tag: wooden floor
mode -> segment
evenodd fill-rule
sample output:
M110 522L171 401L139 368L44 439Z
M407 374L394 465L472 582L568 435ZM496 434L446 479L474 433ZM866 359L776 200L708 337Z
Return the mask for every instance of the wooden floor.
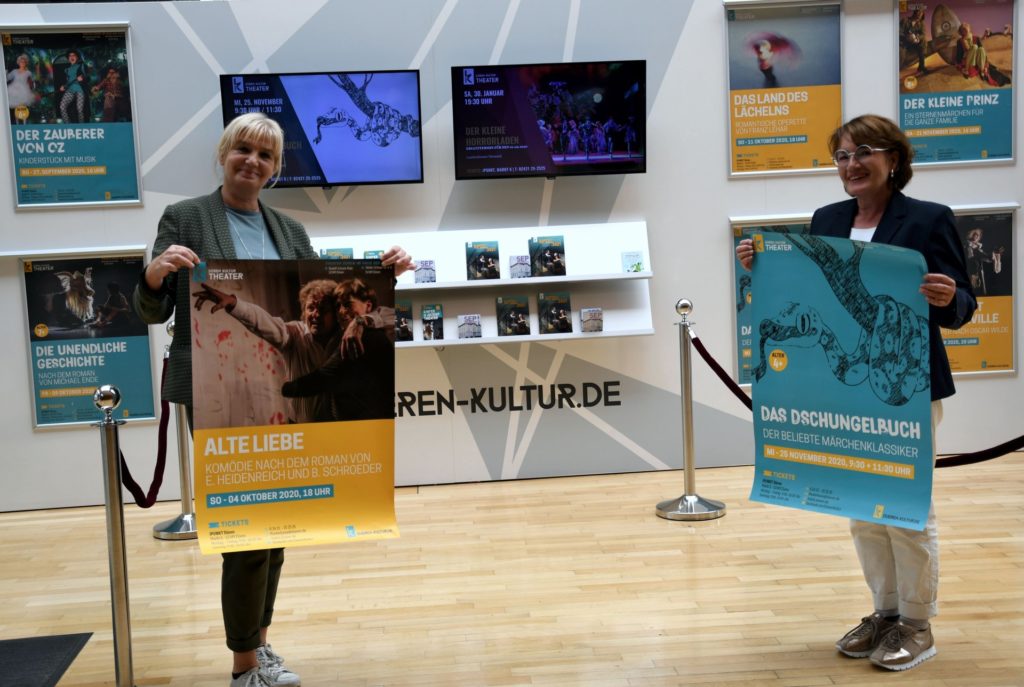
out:
M398 489L396 499L402 539L289 550L270 639L307 686L443 686L530 685L606 687L681 685L767 687L832 685L960 687L1024 685L1024 453L979 465L939 470L935 490L942 548L941 613L933 624L939 655L908 673L891 673L835 653L833 642L871 608L843 519L748 502L751 467L699 470L698 493L727 502L728 514L721 520L692 524L656 518L654 504L683 492L682 473L670 472ZM94 635L59 684L82 687L115 684L104 512L100 507L0 514L0 639L91 631ZM226 687L230 667L218 610L219 556L201 557L194 542L160 542L151 537L151 525L179 513L179 503L165 503L147 511L126 505L135 684Z

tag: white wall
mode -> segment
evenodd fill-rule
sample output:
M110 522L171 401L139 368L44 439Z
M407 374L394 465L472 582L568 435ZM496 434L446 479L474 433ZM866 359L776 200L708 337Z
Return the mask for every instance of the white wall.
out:
M0 165L0 252L150 243L165 204L215 187L211 150L220 127L215 74L225 72L417 67L422 69L425 184L266 193L265 200L303 221L313 236L578 223L646 219L655 276L650 287L656 335L616 340L500 348L494 354L464 346L438 351L418 349L398 353L398 385L408 389L448 388L518 366L536 366L559 354L583 372L620 378L628 390L622 413L589 425L558 419L573 446L595 431L608 451L607 459L584 447L548 474L679 467L677 298L693 299L697 334L727 368L733 356L730 216L805 213L844 196L832 174L728 179L726 78L722 4L712 0L624 3L615 1L395 0L366 4L255 0L244 2L4 5L4 23L131 20L135 63L135 103L142 144L144 207L15 213L9 164ZM453 64L620 58L647 58L649 75L648 172L641 176L454 182L448 66ZM99 438L93 428L33 431L25 317L16 258L0 258L0 312L10 325L0 333L0 347L8 352L0 424L5 444L0 511L102 502ZM399 420L397 469L404 484L494 478L523 433L516 417L459 417ZM844 111L847 117L870 111L896 117L894 15L891 0L845 2L843 23ZM1015 375L958 380L959 393L947 402L938 440L941 453L977 450L1020 433L1018 403L1024 383ZM694 371L699 465L751 463L749 432L749 414L698 359ZM1024 174L1020 164L919 169L908 194L953 205L1023 201ZM122 447L137 478L148 481L154 458L156 429L154 424L128 426L121 430ZM163 498L177 497L173 429ZM167 336L154 327L154 366L158 365ZM423 450L425 436L448 448L434 453ZM678 495L682 484L666 482L666 498ZM525 447L542 462L541 448ZM1020 88L1015 91L1017 114L1021 112ZM1018 137L1016 159L1024 153Z

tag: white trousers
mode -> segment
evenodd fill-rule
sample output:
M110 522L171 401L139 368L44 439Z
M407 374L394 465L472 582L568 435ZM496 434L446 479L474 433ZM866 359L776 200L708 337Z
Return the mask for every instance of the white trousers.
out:
M855 520L851 520L850 529L865 578L872 595L875 610L897 609L900 615L907 618L923 620L937 615L937 593L939 574L938 535L934 507L932 501L924 530L919 531ZM935 451L935 431L942 417L942 401L933 401L931 405L932 427L932 455L934 463Z

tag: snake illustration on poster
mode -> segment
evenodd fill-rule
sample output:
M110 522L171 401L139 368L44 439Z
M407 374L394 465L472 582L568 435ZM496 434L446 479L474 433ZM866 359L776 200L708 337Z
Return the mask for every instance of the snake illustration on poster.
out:
M920 530L924 527L931 499L932 452L927 304L918 289L927 267L919 252L888 245L796 234L768 233L753 235L755 249L753 317L757 333L752 386L755 440L755 476L751 494L752 500Z
M915 149L915 164L1009 161L1014 157L1013 125L1014 107L1013 71L1015 62L1014 20L1016 0L947 0L941 3L900 0L897 9L898 55L897 74L900 124Z
M199 264L191 273L193 304L192 361L194 412L196 519L201 551L211 553L398 537L394 511L394 353L395 325L393 269L382 267L379 260L311 260L307 261L221 260Z

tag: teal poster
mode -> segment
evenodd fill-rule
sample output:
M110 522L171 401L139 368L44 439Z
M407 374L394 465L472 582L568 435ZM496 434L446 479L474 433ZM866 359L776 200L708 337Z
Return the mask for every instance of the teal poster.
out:
M898 76L900 125L913 145L916 163L971 162L991 160L1011 160L1013 156L1014 91L1013 86L1014 54L1014 0L947 0L943 3L900 0L898 15Z
M89 204L139 203L140 197L136 144L130 90L127 29L123 27L85 31L39 31L27 29L0 33L6 79L6 101L18 208Z
M142 254L134 256L93 256L23 261L30 356L36 427L95 422L103 418L92 399L97 387L108 383L117 386L123 398L115 417L127 420L155 418L150 345L147 326L132 310L130 296L143 268Z
M933 457L932 452L927 302L918 290L926 269L923 257L918 252L882 244L786 233L754 234L755 256L752 277L757 296L752 302L755 340L752 392L755 436L755 476L751 493L752 500L917 530L924 528L931 497Z
M752 280L750 272L746 271L735 257L735 249L743 239L748 238L756 233L779 231L794 233L805 233L810 229L807 221L793 223L783 222L750 224L748 219L748 223L732 222L733 240L735 323L736 358L737 362L735 379L739 385L749 385L752 379L754 340L751 305L753 297L751 287Z

